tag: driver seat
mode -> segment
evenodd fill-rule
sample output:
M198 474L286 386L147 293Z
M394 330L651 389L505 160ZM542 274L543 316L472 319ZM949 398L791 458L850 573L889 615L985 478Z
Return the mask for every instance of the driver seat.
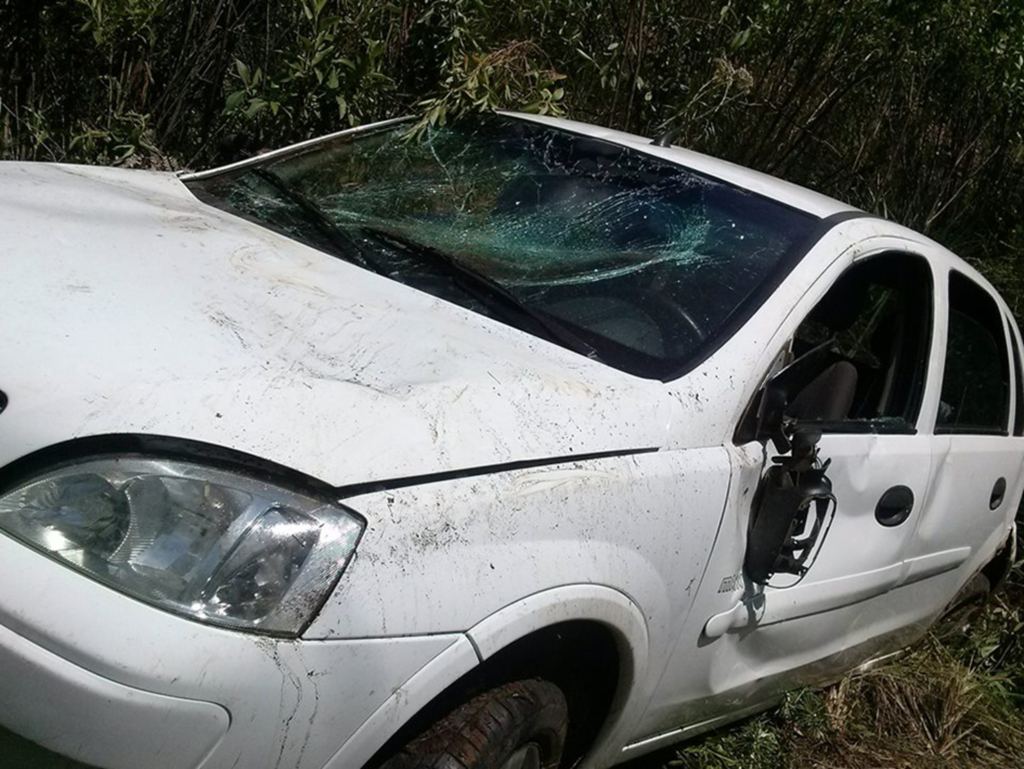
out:
M832 422L845 420L849 417L854 401L857 387L858 375L856 367L847 360L841 360L830 365L814 378L793 400L787 410L787 416L803 421L817 421Z

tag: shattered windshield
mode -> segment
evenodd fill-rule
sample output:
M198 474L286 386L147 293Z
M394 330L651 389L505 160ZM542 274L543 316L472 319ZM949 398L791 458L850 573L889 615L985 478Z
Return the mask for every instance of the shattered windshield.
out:
M349 134L289 154L187 182L199 196L364 268L550 340L638 376L671 380L700 362L754 312L802 252L818 220L773 201L630 148L516 118L493 116L433 127L413 138L406 123Z

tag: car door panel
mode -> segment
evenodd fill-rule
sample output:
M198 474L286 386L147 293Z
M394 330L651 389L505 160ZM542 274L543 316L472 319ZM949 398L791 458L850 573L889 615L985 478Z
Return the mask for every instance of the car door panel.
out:
M709 619L703 633L709 638L717 638L732 630L767 626L814 615L851 605L886 593L899 583L904 564L897 563L870 571L799 586L788 589L762 592L738 602L734 608Z
M933 468L931 435L886 424L876 432L862 423L854 430L826 430L817 444L821 461L831 461L827 471L837 507L808 573L802 577L783 575L763 586L752 583L743 566L756 489L774 452L772 443L749 442L729 447L734 466L728 502L715 547L687 624L640 728L648 740L681 729L692 729L730 713L745 703L770 700L790 687L821 682L870 657L893 649L922 633L938 609L935 597L951 589L951 572L965 555L959 548L908 565L914 554L911 544L917 521L928 503ZM879 500L893 487L906 487L914 495L909 517L897 525L882 525L876 515ZM841 276L832 271L812 286L803 313L816 306ZM930 266L920 256L906 255L922 270L931 275ZM934 316L934 292L929 292L926 307L929 319ZM915 395L919 404L927 401L924 384ZM921 333L930 345L931 328ZM859 264L850 257L848 273Z
M965 563L971 557L972 547L959 547L910 558L904 560L900 585L907 585L955 570Z
M937 466L932 499L918 521L909 558L922 563L941 558L945 554L967 550L968 554L959 565L968 564L962 577L965 581L970 571L981 565L977 561L990 555L991 547L985 547L993 532L1005 532L1020 494L1016 479L1021 475L1024 446L1023 439L1001 436L963 435L939 435L932 438ZM990 505L991 491L1000 477L1011 482L1000 504L993 509Z
M904 571L903 556L909 545L911 526L884 527L875 521L875 501L894 485L905 485L914 492L915 500L925 500L929 480L930 452L928 438L924 436L825 435L820 444L822 456L832 460L829 474L837 500L835 516L811 570L800 584L782 588L769 587L745 597L728 610L709 619L704 631L710 638L739 627L762 626L810 616L882 595L900 582ZM813 647L826 644L834 631L827 622L807 625L802 646Z
M831 461L828 472L837 501L836 514L818 555L803 584L813 584L874 570L901 563L909 546L913 528L911 521L925 507L931 469L931 448L928 436L915 435L841 434L825 434L818 443L821 459ZM905 486L913 492L914 504L909 521L897 526L884 526L876 520L876 509L879 501L888 490L897 486Z

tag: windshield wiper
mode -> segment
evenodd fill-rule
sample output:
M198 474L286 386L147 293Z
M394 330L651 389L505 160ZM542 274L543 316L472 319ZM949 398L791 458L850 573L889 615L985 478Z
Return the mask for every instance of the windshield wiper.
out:
M496 300L514 313L527 319L540 331L543 337L595 360L599 358L594 348L557 320L524 304L501 284L469 268L444 251L383 229L360 224L357 229L364 234L410 253L419 258L444 267L462 289L481 301ZM265 168L255 167L249 171L272 186L286 199L300 209L345 259L351 258L360 266L374 273L390 277L380 266L367 259L355 239L336 223L315 204L290 186L275 173Z
M342 258L354 261L360 266L372 272L383 275L384 273L377 265L367 260L352 237L339 227L320 208L301 193L295 190L274 172L264 168L254 167L249 171L272 186L286 199L300 209L326 238Z
M525 318L541 331L541 335L549 340L595 360L600 360L594 348L566 326L548 314L530 307L498 282L468 267L451 255L440 249L378 227L362 225L360 231L391 246L399 248L421 259L442 266L460 287L481 301L496 300L513 313Z

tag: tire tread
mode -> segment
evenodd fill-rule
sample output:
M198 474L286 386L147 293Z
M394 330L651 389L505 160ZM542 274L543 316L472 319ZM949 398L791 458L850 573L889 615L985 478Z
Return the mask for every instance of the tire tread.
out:
M476 696L437 722L382 765L380 769L499 769L511 744L514 748L536 737L545 739L547 752L543 769L557 769L565 742L568 724L568 707L564 695L556 685L541 679L531 679L507 683Z

